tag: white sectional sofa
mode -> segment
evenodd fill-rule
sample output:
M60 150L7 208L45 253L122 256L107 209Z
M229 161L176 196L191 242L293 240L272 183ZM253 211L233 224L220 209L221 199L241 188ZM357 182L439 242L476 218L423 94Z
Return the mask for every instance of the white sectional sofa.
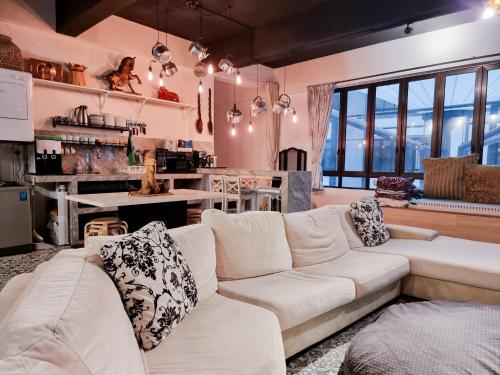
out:
M418 297L478 300L483 302L500 303L500 245L483 243L438 236L432 231L399 226L390 226L391 238L386 244L371 248L365 247L353 228L348 207L329 206L306 212L283 215L275 213L251 213L227 215L215 210L204 211L202 224L170 230L186 258L197 284L200 302L195 308L161 344L151 351L143 352L137 345L132 328L113 283L103 269L96 252L103 240L97 238L84 249L62 251L50 261L42 264L33 273L15 276L0 293L0 374L149 374L153 375L236 374L285 375L285 359L348 325L404 292Z

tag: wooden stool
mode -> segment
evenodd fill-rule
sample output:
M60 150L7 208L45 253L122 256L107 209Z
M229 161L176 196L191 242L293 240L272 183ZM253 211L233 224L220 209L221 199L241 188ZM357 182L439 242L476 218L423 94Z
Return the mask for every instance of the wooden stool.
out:
M84 230L84 234L85 239L90 236L108 236L113 235L128 234L128 225L125 221L121 221L118 217L103 217L94 219L93 219L85 225Z

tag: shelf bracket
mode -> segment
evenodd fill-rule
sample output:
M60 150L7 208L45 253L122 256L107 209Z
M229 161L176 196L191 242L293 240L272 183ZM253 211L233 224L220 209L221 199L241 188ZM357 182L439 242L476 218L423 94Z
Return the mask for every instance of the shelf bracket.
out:
M101 93L99 96L99 101L100 113L103 113L104 106L106 102L109 95L109 93L107 92L105 93Z
M141 114L144 107L147 101L147 98L142 98L137 100L138 104L137 115L138 116Z

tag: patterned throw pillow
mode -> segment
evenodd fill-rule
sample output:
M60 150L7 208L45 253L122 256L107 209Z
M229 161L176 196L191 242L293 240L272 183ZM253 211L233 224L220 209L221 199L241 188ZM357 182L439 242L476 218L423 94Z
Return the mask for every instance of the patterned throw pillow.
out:
M149 224L137 231L124 237L120 241L106 243L100 250L100 254L104 267L115 283L121 296L126 311L132 323L137 341L143 349L148 350L158 345L193 308L198 303L197 290L194 278L182 254L162 222L157 221Z
M380 176L377 180L377 188L384 190L393 191L401 191L411 193L415 188L413 184L415 179L412 177L400 177L384 176Z
M371 247L380 245L388 241L390 237L388 229L384 222L383 214L377 201L371 198L370 200L351 203L351 214L353 221L353 223L365 245Z

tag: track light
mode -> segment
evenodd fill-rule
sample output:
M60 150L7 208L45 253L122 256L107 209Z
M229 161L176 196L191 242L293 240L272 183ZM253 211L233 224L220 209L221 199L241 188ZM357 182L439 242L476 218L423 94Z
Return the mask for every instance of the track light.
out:
M203 85L201 79L200 79L198 87L198 93L201 93L199 94L203 93Z
M236 84L240 85L242 82L242 80L239 69L238 68L236 75Z
M148 72L147 77L149 81L152 81L153 79L153 73L151 63L148 70Z
M214 72L214 68L212 63L209 63L208 65L207 72L208 70L208 74L213 74Z

